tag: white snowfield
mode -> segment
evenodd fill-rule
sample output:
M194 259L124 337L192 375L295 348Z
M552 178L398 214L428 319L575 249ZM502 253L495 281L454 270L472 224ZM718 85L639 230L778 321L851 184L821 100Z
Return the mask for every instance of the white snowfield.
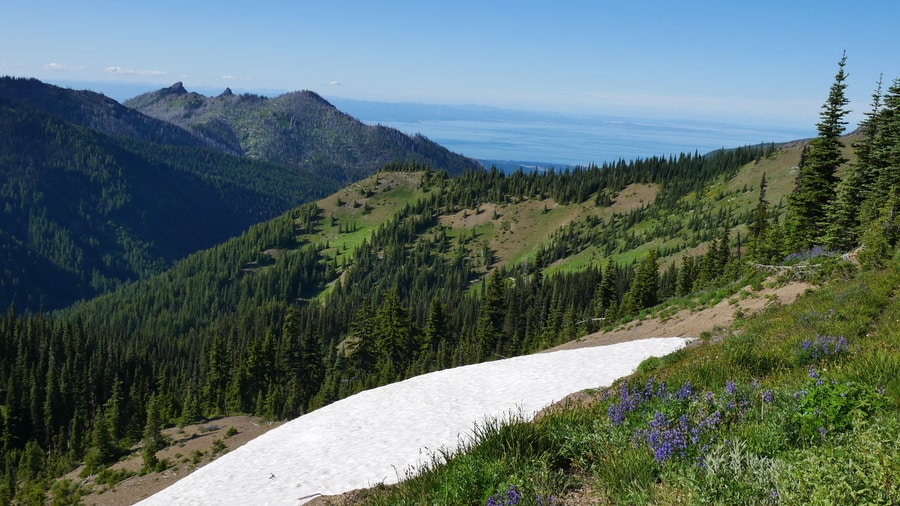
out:
M514 412L530 419L539 410L577 391L609 385L616 379L629 374L647 357L666 355L684 346L688 340L683 338L654 338L611 345L524 356L430 373L354 395L293 420L224 455L162 491L139 503L143 505L296 505L305 503L320 495L331 495L382 483L389 484L405 477L408 470L430 461L430 454L442 448L454 450L470 436L475 425L490 419L504 419Z

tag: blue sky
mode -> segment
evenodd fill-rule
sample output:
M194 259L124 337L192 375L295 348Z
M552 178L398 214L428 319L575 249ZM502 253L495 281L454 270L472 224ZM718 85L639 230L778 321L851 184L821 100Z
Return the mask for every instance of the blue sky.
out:
M733 123L814 125L833 79L842 51L847 50L848 92L855 122L867 110L878 76L883 73L886 84L900 76L899 2L768 1L740 2L645 1L641 2L568 1L542 2L323 1L271 2L189 1L121 2L84 0L80 2L31 0L5 3L0 9L0 74L32 77L51 82L133 82L162 87L181 80L188 89L206 87L241 90L313 90L323 95L365 100L486 105L516 109L648 117L725 120Z

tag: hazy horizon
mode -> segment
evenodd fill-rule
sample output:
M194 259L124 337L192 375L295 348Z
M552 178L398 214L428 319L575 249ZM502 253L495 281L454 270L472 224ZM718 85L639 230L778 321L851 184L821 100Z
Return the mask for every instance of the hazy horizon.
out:
M560 168L657 156L666 156L698 151L702 154L721 148L731 148L760 143L785 142L815 136L814 124L804 128L788 125L768 125L758 121L742 123L667 117L561 113L507 108L476 104L454 105L407 102L384 102L323 95L335 107L367 124L379 124L394 128L408 135L420 134L452 151L490 164L494 162L514 162L511 166L523 165ZM121 102L139 95L163 88L149 83L135 84L100 82L48 81L57 86L95 91ZM236 93L252 93L272 97L291 92L286 90L232 89ZM215 97L225 90L211 87L187 88L189 91Z

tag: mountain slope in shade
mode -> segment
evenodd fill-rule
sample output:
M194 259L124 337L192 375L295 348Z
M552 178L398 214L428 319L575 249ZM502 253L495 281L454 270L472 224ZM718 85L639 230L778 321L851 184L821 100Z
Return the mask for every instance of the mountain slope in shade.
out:
M0 195L3 199L0 215L0 306L15 303L19 310L55 309L109 290L125 282L164 270L179 258L221 242L300 203L334 190L336 184L283 166L235 156L204 148L150 143L109 135L68 121L0 95Z
M75 90L46 84L36 79L29 79L2 77L0 81L0 97L4 98L50 115L59 120L85 127L117 137L123 137L145 142L192 147L215 147L206 140L196 136L176 125L150 117L127 107L101 94L86 90Z
M425 163L457 175L465 170L480 167L477 161L450 152L422 136L409 137L392 128L366 125L339 110L312 91L298 91L271 98L248 94L236 95L228 89L218 96L210 97L186 90L180 81L170 87L144 94L127 101L125 105L148 115L182 127L208 142L230 152L237 152L249 157L292 166L308 172L327 176L345 184L369 175L386 163L395 162Z

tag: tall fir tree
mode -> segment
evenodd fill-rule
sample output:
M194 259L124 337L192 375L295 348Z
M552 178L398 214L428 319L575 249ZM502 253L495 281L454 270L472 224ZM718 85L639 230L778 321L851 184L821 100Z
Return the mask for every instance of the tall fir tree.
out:
M618 269L615 263L610 258L603 272L601 280L597 287L594 297L594 310L597 318L603 318L606 320L613 320L617 317L618 303Z
M636 271L632 284L623 301L623 307L625 314L632 315L639 313L643 309L651 307L658 303L659 278L657 259L657 254L655 250L651 250L647 255Z
M818 136L809 143L809 149L802 164L798 169L793 192L788 197L788 246L795 251L805 250L822 242L827 224L826 206L833 201L835 194L835 187L838 180L836 172L847 160L842 151L844 145L841 139L847 123L844 118L851 111L846 108L849 102L845 95L847 75L844 70L846 63L846 52L839 62L839 68L827 99L820 114L820 121L817 125Z
M824 243L829 249L848 250L857 244L859 239L863 202L867 200L872 192L875 175L875 168L872 154L879 130L878 126L882 97L882 78L879 78L873 99L871 111L866 113L866 118L860 124L859 131L860 137L853 145L856 161L850 165L845 176L838 184L834 201L827 208L828 218L825 234Z
M151 396L147 403L146 421L143 433L143 440L142 455L143 469L147 471L153 471L157 468L159 461L156 453L165 447L165 439L161 432L162 428L162 422L156 396Z
M875 206L881 208L893 187L900 185L900 78L897 78L888 88L883 97L883 106L877 116L877 132L874 138L870 158L872 168L874 183L870 192L870 198L876 202Z

